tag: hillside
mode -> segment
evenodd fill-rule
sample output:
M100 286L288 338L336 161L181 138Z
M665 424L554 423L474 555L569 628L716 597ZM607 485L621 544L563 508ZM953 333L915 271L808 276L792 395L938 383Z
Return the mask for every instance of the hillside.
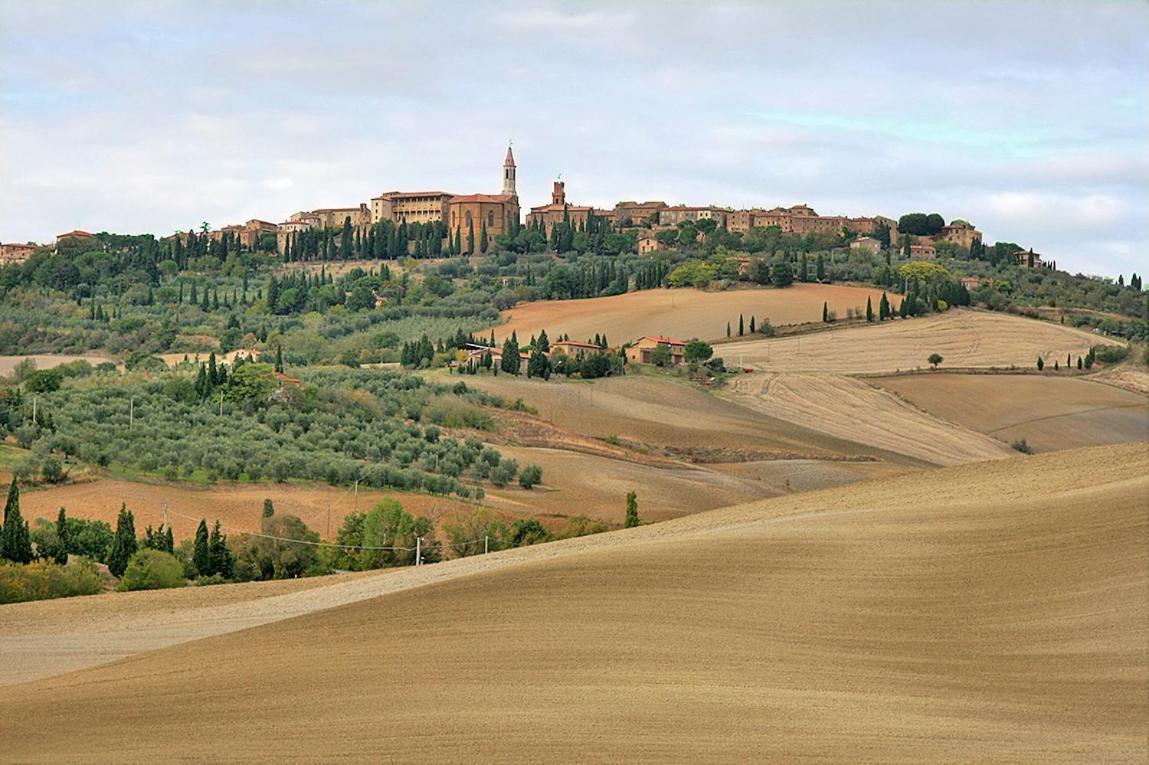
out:
M1043 451L1134 441L1149 441L1149 397L1088 379L1029 375L910 375L870 380L932 414L1008 443L1024 438L1032 449Z
M738 341L716 347L716 353L731 364L740 363L760 369L778 372L826 372L838 374L889 373L928 367L927 356L936 352L944 357L943 367L1033 367L1039 355L1050 361L1084 355L1091 346L1115 342L1101 336L1057 324L1000 313L955 308L942 314L808 335Z
M503 323L494 328L499 341L516 331L521 343L545 329L552 339L561 333L581 342L603 332L613 344L621 344L646 334L658 334L687 339L695 337L707 340L725 338L727 322L737 333L739 313L744 315L747 327L752 315L759 321L766 317L776 326L820 321L824 302L843 319L850 308L864 310L868 296L877 310L882 288L798 283L787 289L750 288L711 292L694 289L653 289L607 297L572 300L553 300L524 303L501 313ZM898 295L889 297L897 305Z
M184 757L259 760L418 759L440 761L798 761L803 760L1121 762L1142 761L1149 704L1149 603L1149 447L1139 444L1025 457L923 472L718 510L641 528L364 578L357 583L393 594L142 655L116 664L0 689L7 757L24 761L58 761L97 751L127 762L163 758L178 740Z

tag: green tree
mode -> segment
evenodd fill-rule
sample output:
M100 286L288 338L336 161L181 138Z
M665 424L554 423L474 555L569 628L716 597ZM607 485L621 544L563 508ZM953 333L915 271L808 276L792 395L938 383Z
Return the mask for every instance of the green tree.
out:
M828 302L824 300L822 315L822 323L829 323L830 319L828 309Z
M263 502L262 513L262 518L269 518L273 516L275 512L273 503L270 498L265 498Z
M713 354L713 348L706 342L696 339L692 339L686 343L684 350L684 358L687 363L703 363L710 359Z
M115 577L122 577L132 557L137 551L138 545L134 528L134 519L132 513L126 509L126 504L122 504L117 520L116 528L107 562L109 570Z
M58 512L56 524L56 531L58 543L58 547L56 552L55 561L60 564L66 564L68 560L68 556L70 549L70 533L67 520L65 507L61 507Z
M887 294L883 291L879 306L879 320L884 321L890 317L890 306Z
M520 473L519 480L520 486L525 489L531 489L536 485L541 482L542 469L539 465L529 464L523 467Z
M936 353L931 353L927 360L928 362L932 367L932 368L936 369L939 364L943 362L943 358L940 354Z
M480 253L486 254L488 247L488 236L485 219L481 225L480 238L479 242L480 248Z
M638 505L636 492L630 490L626 497L626 511L624 527L629 528L640 525L640 520L638 512Z
M1037 364L1036 364L1038 371L1042 371L1045 365L1043 358L1039 356L1037 359Z
M551 364L549 358L540 350L534 350L529 357L527 368L527 377L538 377L548 381L551 374Z
M527 546L548 541L549 536L546 530L538 520L534 518L516 520L513 524L509 533L510 546L517 547Z
M793 272L789 263L783 259L779 259L771 266L771 280L775 286L784 288L792 285L793 281Z
M234 574L234 558L227 544L226 536L222 534L219 520L217 519L210 535L208 545L211 574L221 576L225 578L231 578Z
M874 315L871 298L868 295L867 299L866 310L866 322L874 322Z
M506 546L507 526L488 507L478 507L465 514L457 513L454 518L443 522L443 529L453 554L457 557L464 557L502 549Z
M0 532L0 557L13 563L26 564L32 561L33 555L28 525L21 516L19 497L19 490L14 477L9 489L5 506L3 526Z
M738 330L738 336L744 336L745 332L744 319L741 313L739 317Z
M138 551L132 556L117 588L120 591L127 591L183 587L187 584L182 563L172 554L154 549L146 548Z
M193 563L199 576L210 576L211 570L210 535L205 519L201 519L196 531L193 548Z

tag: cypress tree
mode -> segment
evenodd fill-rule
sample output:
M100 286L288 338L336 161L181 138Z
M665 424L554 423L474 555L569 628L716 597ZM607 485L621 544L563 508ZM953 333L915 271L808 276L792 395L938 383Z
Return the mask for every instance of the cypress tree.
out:
M208 576L211 572L211 561L209 537L208 529L205 520L201 519L196 532L193 549L193 562L199 575L202 576Z
M879 308L879 320L884 321L890 317L890 305L886 293L883 291L881 298Z
M822 314L822 319L823 323L829 323L828 302L824 301L823 309Z
M110 572L117 577L122 576L127 567L130 560L137 550L138 546L134 529L134 519L131 512L126 510L126 505L122 503L111 547L109 551L107 564Z
M871 299L868 295L867 299L866 310L866 322L874 322L874 314L873 312Z
M731 337L731 325L729 321L727 322L726 331L726 337L729 338Z
M475 250L475 235L473 221L468 222L467 252L468 255L473 255Z
M165 540L165 551L170 554L174 554L174 539L173 532L170 526L166 527Z
M640 521L638 513L638 505L636 492L632 491L626 495L626 511L624 527L631 528L640 525Z
M56 530L58 542L58 547L55 558L56 562L60 564L65 564L67 563L71 542L67 524L66 511L62 506L59 510L56 525Z
M483 221L481 225L480 240L480 251L483 255L487 252L488 246L488 235L485 221Z
M744 336L744 321L743 316L741 313L739 317L738 334L740 336Z
M211 573L230 578L234 572L234 558L226 543L226 536L222 534L219 520L216 520L209 539L209 554Z
M9 489L5 506L3 527L0 531L0 557L15 563L24 564L31 562L33 556L29 531L27 524L22 517L19 504L19 490L14 477Z
M262 514L262 518L271 518L274 514L274 508L272 500L266 497L263 503Z
M751 316L749 324L749 330L751 334L754 334L756 330L756 320L754 316Z

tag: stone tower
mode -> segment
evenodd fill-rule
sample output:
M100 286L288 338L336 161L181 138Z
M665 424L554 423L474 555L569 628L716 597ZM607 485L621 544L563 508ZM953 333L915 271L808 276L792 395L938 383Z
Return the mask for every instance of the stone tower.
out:
M556 180L553 185L552 196L552 205L557 206L565 205L565 182L558 180Z
M509 144L503 167L503 194L517 197L516 184L516 166L511 147Z

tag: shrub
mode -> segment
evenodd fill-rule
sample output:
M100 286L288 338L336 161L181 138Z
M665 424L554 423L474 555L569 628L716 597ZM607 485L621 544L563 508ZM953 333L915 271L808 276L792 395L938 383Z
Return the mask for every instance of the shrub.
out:
M1013 441L1011 445L1012 448L1024 454L1031 454L1032 450L1025 438Z
M186 585L183 565L174 555L155 549L145 548L137 552L132 556L117 588L120 591L126 591L182 587Z
M525 489L531 489L541 481L542 469L539 465L525 465L520 474L519 479L520 486Z
M1093 354L1096 360L1105 363L1117 363L1124 360L1128 357L1130 349L1128 345L1101 345L1093 348Z
M67 566L45 561L38 561L26 565L12 564L0 564L0 604L94 594L104 590L106 579L93 562L87 559L75 558Z

